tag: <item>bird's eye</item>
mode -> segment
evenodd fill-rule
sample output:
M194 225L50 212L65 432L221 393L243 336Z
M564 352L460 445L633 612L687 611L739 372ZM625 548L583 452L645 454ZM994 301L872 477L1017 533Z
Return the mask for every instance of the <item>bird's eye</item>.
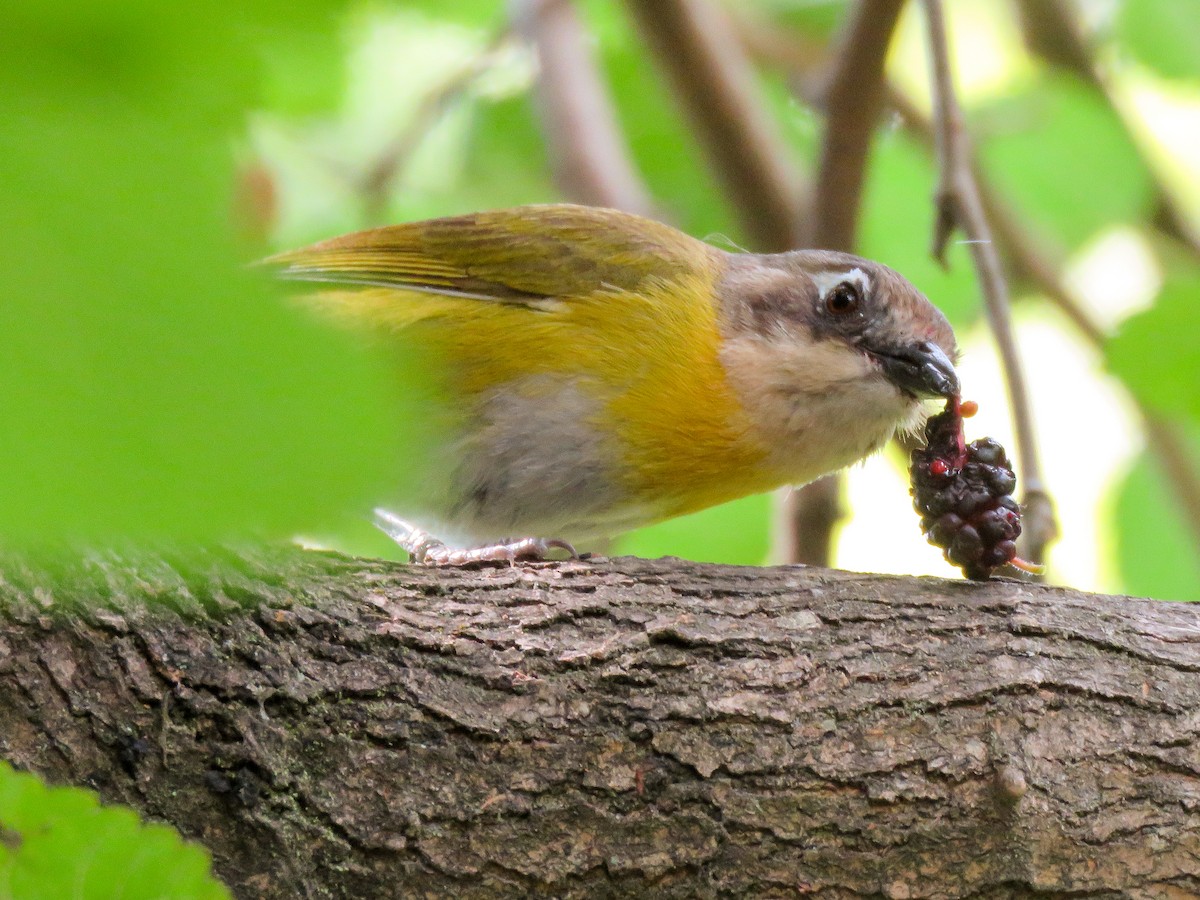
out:
M851 282L842 282L835 287L826 295L825 304L827 311L835 317L843 317L858 311L861 301L860 287Z

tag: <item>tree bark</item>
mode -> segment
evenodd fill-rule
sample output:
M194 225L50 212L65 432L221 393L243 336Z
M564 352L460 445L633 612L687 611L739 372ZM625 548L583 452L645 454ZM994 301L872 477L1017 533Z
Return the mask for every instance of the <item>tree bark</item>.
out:
M287 549L186 554L96 553L65 564L0 559L0 755L54 782L81 784L177 827L212 850L217 872L240 897L789 897L811 892L828 897L1196 897L1200 889L1200 609L1181 604L1091 595L1042 586L874 576L803 567L759 569L624 559L438 571Z

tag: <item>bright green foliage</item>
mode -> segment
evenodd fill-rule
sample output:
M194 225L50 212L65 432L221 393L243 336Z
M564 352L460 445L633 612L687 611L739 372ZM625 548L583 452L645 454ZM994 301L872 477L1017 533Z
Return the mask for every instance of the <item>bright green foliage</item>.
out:
M759 4L765 14L775 21L784 24L802 33L815 37L827 38L833 34L844 19L849 4L848 0L826 0L826 2L813 2L813 0L762 0Z
M1148 406L1169 417L1185 414L1195 426L1200 426L1200 277L1169 281L1161 291L1153 307L1125 322L1117 335L1106 347L1110 367Z
M1067 76L1046 76L980 110L972 120L985 169L993 176L1004 201L1035 226L1042 238L1063 249L1075 249L1102 228L1143 219L1150 212L1151 182L1134 146L1115 114L1093 90Z
M979 295L966 246L956 234L947 249L947 268L940 266L930 255L934 215L933 195L936 185L936 175L931 161L908 137L893 132L881 136L874 149L869 165L860 230L860 249L863 254L900 270L942 310L957 328L972 321L979 313Z
M1119 376L1149 409L1180 434L1191 434L1191 460L1200 459L1200 330L1200 278L1192 277L1168 281L1152 308L1128 320L1106 349L1110 369ZM1168 599L1200 600L1200 563L1190 529L1179 506L1181 498L1152 453L1142 453L1119 488L1116 509L1119 566L1130 592Z
M1179 499L1168 480L1164 478L1161 466L1149 453L1142 453L1118 489L1115 513L1117 528L1117 562L1127 591L1132 594L1163 599L1200 601L1200 563L1190 531L1178 505ZM1200 454L1200 428L1192 445Z
M520 38L500 43L511 7L488 0L405 0L400 4L268 0L248 5L222 0L195 8L140 0L54 0L14 7L0 32L0 167L5 179L0 248L0 534L9 537L164 535L197 540L242 533L303 535L367 553L388 549L366 524L366 509L397 491L436 442L413 363L372 357L345 336L297 315L264 272L244 266L265 253L263 234L279 249L364 226L559 199L535 95L536 60ZM1188 253L1158 238L1151 177L1129 135L1143 109L1123 108L1123 123L1096 88L1034 60L1005 68L1011 81L965 96L970 134L995 191L1051 267L1061 269L1114 224L1151 239L1161 262ZM577 0L632 159L662 217L723 247L749 243L733 204L624 3ZM929 257L936 172L928 136L889 118L879 132L867 175L858 249L906 274L963 329L979 316L979 292L966 244L953 236L945 270ZM1175 422L1200 420L1196 286L1186 264L1171 273L1155 308L1127 323L1106 350L1111 370L1147 404ZM1090 36L1105 74L1119 88L1133 60L1141 91L1158 76L1172 78L1176 103L1194 89L1200 67L1196 15L1181 0L1122 0ZM755 498L634 534L618 543L624 551L759 563L768 547L769 502ZM793 73L758 59L757 98L801 177L812 172L822 134L822 115ZM731 14L752 16L773 39L809 47L834 35L851 4L808 0L724 1ZM1163 520L1172 492L1143 491L1140 465L1120 496L1132 522ZM369 175L397 143L406 144L384 189L369 194ZM926 66L900 43L891 64ZM952 28L972 18L968 3L950 15ZM1012 279L1019 296L1036 298L1036 287ZM479 76L439 93L474 65ZM1121 548L1133 547L1129 525L1120 519ZM1131 590L1143 584L1124 551Z
M1194 3L1187 0L1124 0L1117 22L1117 36L1122 46L1141 64L1168 78L1200 80L1200 16Z
M500 27L506 22L506 10L504 4L500 4L493 0L454 0L450 2L443 0L403 0L402 4L405 9L418 11L434 20L441 22L447 21L466 26L482 28Z
M346 75L343 43L338 39L344 27L339 17L331 14L338 4L331 4L330 12L316 18L307 28L298 23L286 28L264 28L253 33L252 39L260 61L260 86L258 100L265 107L292 116L328 114L336 108L346 89Z
M745 498L632 532L617 541L613 552L651 558L670 555L698 561L750 565L760 565L766 560L770 547L771 497L764 494Z
M494 101L482 100L475 105L466 168L462 181L465 195L460 202L464 208L500 208L528 203L555 202L560 199L551 183L544 145L539 136L532 96L527 93Z
M0 761L0 900L217 900L230 894L210 873L210 857L196 845L184 843L176 831L160 824L143 825L129 808L101 806L95 794L78 788L50 788L33 776L19 773Z
M0 164L7 184L0 210L0 384L0 457L0 533L13 537L145 535L202 539L252 531L283 535L349 507L367 507L398 453L381 367L344 337L287 307L266 273L245 269L265 248L235 236L249 223L234 220L232 137L243 129L259 73L252 37L267 26L284 31L308 20L305 6L276 9L275 18L247 19L236 2L209 4L187 16L173 3L79 3L24 6L0 30L0 91L7 109L0 121Z

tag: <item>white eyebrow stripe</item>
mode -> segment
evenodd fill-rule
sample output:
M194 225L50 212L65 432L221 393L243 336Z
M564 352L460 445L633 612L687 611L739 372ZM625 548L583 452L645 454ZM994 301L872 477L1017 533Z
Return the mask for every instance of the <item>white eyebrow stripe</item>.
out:
M826 271L813 276L813 280L818 289L820 297L824 298L829 292L840 284L847 281L856 282L864 294L871 290L871 282L869 276L860 268L856 267L846 271Z

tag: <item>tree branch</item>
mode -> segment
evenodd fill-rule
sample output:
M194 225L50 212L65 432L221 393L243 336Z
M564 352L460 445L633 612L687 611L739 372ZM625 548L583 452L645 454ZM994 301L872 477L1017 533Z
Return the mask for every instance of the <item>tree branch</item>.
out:
M1058 262L1047 258L1012 208L1002 200L982 169L972 149L968 147L971 167L984 204L986 218L993 226L998 244L1014 273L1028 283L1063 313L1095 348L1102 351L1109 336L1080 299L1072 293L1060 276ZM1175 494L1176 504L1189 524L1193 541L1200 553L1200 476L1180 435L1143 406L1135 395L1132 399L1141 413L1149 447L1177 488ZM737 21L745 38L766 61L789 72L797 95L811 99L819 96L817 80L812 73L814 47L802 41L799 47L773 33L769 40L764 27L746 24L742 16ZM908 131L932 150L935 140L934 125L909 98L893 86L889 86L887 104L898 111ZM1039 14L1045 10L1041 3L1035 0L1027 5ZM1065 49L1070 58L1079 59L1079 47ZM1047 59L1057 58L1062 54L1050 54L1047 50Z
M891 39L904 0L859 0L849 15L837 41L822 93L826 119L805 244L814 247L854 252L867 161L884 94L884 66ZM813 565L831 564L834 531L845 514L840 501L842 476L834 474L783 495L782 535L778 543L784 550L783 561Z
M802 186L784 145L757 96L752 69L721 10L706 0L628 0L629 8L665 70L741 220L741 224L757 250L772 252L796 248L801 240L800 218Z
M993 226L999 247L1006 255L1014 272L1039 290L1053 305L1057 307L1088 340L1100 347L1107 338L1104 330L1082 303L1070 294L1059 277L1056 264L1042 253L1035 240L1008 204L1002 200L982 169L972 147L968 147L969 163L983 202L986 220ZM935 143L934 124L900 91L889 88L889 104L896 108L911 134L933 151Z
M217 872L240 897L780 896L813 890L836 896L1191 896L1200 888L1199 756L1200 608L1092 595L1025 584L880 577L810 568L755 569L629 559L439 571L285 548L171 556L126 551L47 563L9 556L0 561L0 746L6 758L55 782L86 784L152 818L168 821L212 849Z
M945 248L956 225L966 234L983 295L985 308L1003 366L1017 444L1017 454L1024 485L1022 504L1025 524L1022 540L1025 556L1037 563L1043 562L1046 546L1057 533L1052 505L1042 477L1027 386L1012 328L1007 287L972 167L969 142L953 85L941 0L925 0L935 111L935 140L939 169L939 183L936 194L937 215L933 245L934 256L944 263Z
M562 193L574 202L614 208L656 218L659 212L631 159L611 101L578 14L570 0L521 0L513 5L514 27L532 43L538 56L539 70L536 86L545 138L555 180Z
M885 94L884 65L894 29L905 0L860 0L852 9L838 38L822 93L825 121L807 244L814 247L854 252L868 155Z
M1096 350L1103 352L1109 335L1087 309L1083 301L1074 295L1060 276L1054 264L1043 255L1034 239L1008 205L1000 200L972 153L970 162L984 202L988 219L994 224L999 243L1015 272L1033 286L1074 324L1080 333ZM1179 433L1152 410L1148 409L1137 396L1131 393L1131 398L1140 413L1149 448L1159 461L1175 488L1174 494L1177 506L1188 523L1192 540L1200 554L1200 473L1191 461L1191 455ZM892 90L891 101L900 111L911 131L931 146L934 138L932 125L906 97Z

